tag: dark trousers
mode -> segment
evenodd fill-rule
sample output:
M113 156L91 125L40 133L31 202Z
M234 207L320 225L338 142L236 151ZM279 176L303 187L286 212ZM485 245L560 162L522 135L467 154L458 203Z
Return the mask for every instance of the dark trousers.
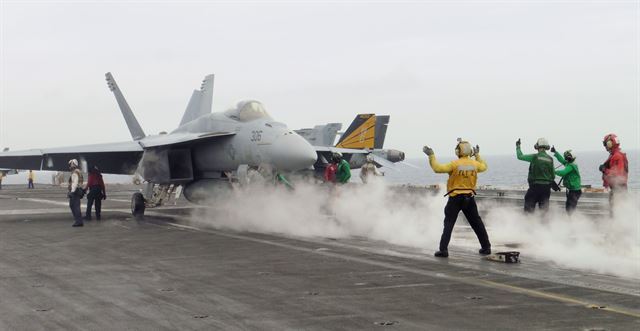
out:
M448 247L453 229L460 211L462 211L476 235L480 243L482 248L489 249L491 246L485 227L479 214L475 200L473 196L465 194L466 195L457 195L453 197L449 197L447 204L444 211L445 212L444 227L439 247L440 251L444 252L448 251Z
M580 190L567 190L566 193L566 201L565 206L567 213L572 214L575 210L577 206L578 202L578 201L581 196L582 191Z
M625 185L621 185L611 186L610 189L609 197L610 209L610 216L613 217L614 215L614 209L615 201L626 194L628 191L628 187L625 183Z
M75 223L73 224L83 224L83 222L81 210L81 202L80 198L75 195L71 195L73 196L69 199L69 206L71 210Z
M91 187L87 196L87 202L86 215L85 215L87 219L91 219L91 213L92 207L95 202L95 210L96 220L100 220L101 216L101 212L102 192L100 187Z
M542 211L547 211L549 207L549 200L551 192L551 184L530 184L529 188L526 193L524 199L524 211L527 213L533 213L537 204Z
M30 179L28 181L28 189L33 189L34 187L33 181L34 180Z

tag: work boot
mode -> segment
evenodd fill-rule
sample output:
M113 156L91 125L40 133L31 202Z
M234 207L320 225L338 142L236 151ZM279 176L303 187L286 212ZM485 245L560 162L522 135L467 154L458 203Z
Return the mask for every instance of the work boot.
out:
M479 250L479 254L482 255L490 255L491 253L491 248L482 248Z
M436 251L434 255L435 257L448 258L448 251Z
M75 223L71 226L74 227L83 227L83 223Z

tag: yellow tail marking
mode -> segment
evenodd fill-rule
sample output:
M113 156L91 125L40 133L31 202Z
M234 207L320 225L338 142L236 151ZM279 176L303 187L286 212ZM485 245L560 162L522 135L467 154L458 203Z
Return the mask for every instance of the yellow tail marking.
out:
M375 138L376 116L372 116L362 124L359 128L355 130L341 142L335 147L342 148L361 149L370 148L374 148Z

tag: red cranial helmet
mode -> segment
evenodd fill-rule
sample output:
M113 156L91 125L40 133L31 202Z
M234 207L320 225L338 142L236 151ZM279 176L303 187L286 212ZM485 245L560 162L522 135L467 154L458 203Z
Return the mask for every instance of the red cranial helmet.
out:
M620 142L615 134L611 133L612 134L607 134L603 139L603 144L607 150L611 150L611 149L619 146L620 144Z

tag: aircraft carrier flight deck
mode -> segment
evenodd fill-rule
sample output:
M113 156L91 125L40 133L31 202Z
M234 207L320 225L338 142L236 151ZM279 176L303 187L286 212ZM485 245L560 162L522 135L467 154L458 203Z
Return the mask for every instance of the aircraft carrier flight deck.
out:
M429 251L361 238L301 238L283 235L242 232L194 226L184 220L196 206L182 202L148 211L141 221L130 216L130 198L136 187L111 185L103 209L102 220L86 222L83 228L73 228L64 188L41 185L33 190L6 184L0 192L0 249L0 329L7 330L387 330L636 330L640 328L640 287L639 280L568 269L524 256L518 265L485 261L473 250L452 247L450 259L439 260ZM468 228L459 222L454 237L464 235Z

